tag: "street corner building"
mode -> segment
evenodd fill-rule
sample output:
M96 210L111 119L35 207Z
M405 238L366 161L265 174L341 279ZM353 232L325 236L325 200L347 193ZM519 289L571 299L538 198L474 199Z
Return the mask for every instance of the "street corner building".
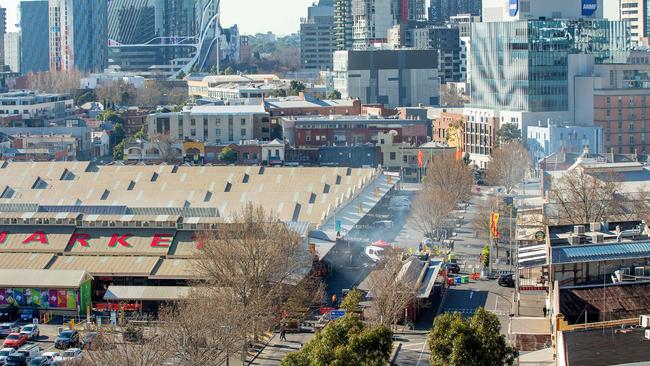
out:
M23 307L37 307L52 314L83 315L90 311L112 310L119 302L131 310L155 312L161 302L177 300L188 294L188 281L197 279L193 264L204 245L199 234L229 222L233 214L248 202L259 205L274 214L302 238L305 251L313 254L315 262L324 258L335 243L309 237L311 232L328 232L339 226L349 231L394 190L400 179L371 168L274 168L254 166L119 165L97 166L88 162L5 162L0 163L0 303Z

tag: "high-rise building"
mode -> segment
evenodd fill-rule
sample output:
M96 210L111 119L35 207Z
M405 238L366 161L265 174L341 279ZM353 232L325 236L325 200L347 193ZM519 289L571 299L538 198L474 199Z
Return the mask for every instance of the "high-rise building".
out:
M20 73L25 74L32 72L40 72L49 70L48 13L48 0L39 0L37 1L22 1L19 8L20 16L21 39L20 56Z
M482 5L481 14L483 22L514 21L518 20L551 19L570 19L583 18L602 19L604 16L604 0L545 0L541 1L531 0L482 0Z
M4 34L4 48L5 64L9 66L11 71L16 73L20 73L20 62L21 64L20 54L21 36L20 32L9 32Z
M352 48L353 39L352 32L353 25L351 0L334 0L334 31L337 50L347 50Z
M441 24L448 22L451 17L463 14L469 14L473 16L481 16L482 0L430 0L430 4L428 10L428 17L429 21ZM508 2L505 0L500 0L504 3Z
M4 47L4 35L6 32L6 9L2 7L0 7L0 70L4 64L5 66Z
M153 39L156 35L160 33L162 26L156 27L156 8L153 2L149 0L113 0L108 3L108 36L109 40L122 44L140 44L145 43Z
M64 71L71 70L78 70L84 72L103 71L107 64L107 0L49 0L49 34L50 56L50 70Z
M382 104L387 107L430 105L435 106L439 104L439 98L440 80L438 76L437 67L438 56L436 50L416 50L412 49L380 50L368 50L336 51L334 55L334 88L340 92L343 98L359 98L362 104Z
M400 5L399 12L400 16L399 18L401 22L410 20L413 21L423 21L427 19L427 13L426 4L425 0L400 0L399 7Z
M353 48L357 50L363 50L374 44L387 42L388 32L399 20L399 0L352 0L353 34Z
M462 72L461 67L462 63L461 56L461 45L459 33L459 29L455 27L445 26L433 26L428 28L429 47L438 51L438 72L442 83L451 82L456 82L461 81Z
M308 7L308 18L302 19L300 27L301 57L301 68L312 70L331 70L333 53L335 49L335 35L333 31L334 25L334 13L333 6L320 5Z
M619 0L620 20L629 22L630 26L630 31L632 42L639 45L648 45L648 38L650 35L650 31L648 28L650 24L650 15L649 11L650 4L650 0Z
M591 124L593 120L575 118L576 109L575 104L580 95L575 90L574 78L581 73L585 63L578 57L572 62L569 56L592 56L597 63L617 63L626 62L630 50L629 27L625 22L583 18L577 19L538 20L472 23L470 63L471 67L470 92L470 106L463 111L466 116L466 149L472 161L483 168L488 163L496 132L501 125L508 123L516 124L525 136L527 127L548 120L579 125Z

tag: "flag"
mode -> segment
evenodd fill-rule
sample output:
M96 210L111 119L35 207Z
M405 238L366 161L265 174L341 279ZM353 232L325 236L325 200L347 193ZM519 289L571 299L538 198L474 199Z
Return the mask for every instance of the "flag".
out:
M491 212L490 223L490 233L492 238L499 238L498 224L499 218L499 213L497 213L493 212L492 214Z
M461 147L457 147L456 149L455 156L456 160L460 160L462 159L463 153L461 149L459 148Z
M418 153L418 167L421 168L423 167L424 163L424 154L422 150L419 150Z

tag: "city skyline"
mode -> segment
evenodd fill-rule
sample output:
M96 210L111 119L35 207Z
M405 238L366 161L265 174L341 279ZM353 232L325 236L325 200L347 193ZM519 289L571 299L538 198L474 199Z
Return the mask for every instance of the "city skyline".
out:
M237 24L240 30L244 34L252 34L270 31L279 35L286 35L299 32L300 24L300 18L307 16L307 7L318 1L312 0L280 0L287 5L280 8L271 2L264 0L244 0L230 1L226 0L221 2L221 22L222 26L227 27ZM7 11L7 31L10 32L18 30L16 26L18 22L18 14L17 9L21 0L5 0L2 5ZM284 21L274 22L265 21L269 15L275 15L276 20L281 17ZM243 13L237 9L256 9L256 11Z

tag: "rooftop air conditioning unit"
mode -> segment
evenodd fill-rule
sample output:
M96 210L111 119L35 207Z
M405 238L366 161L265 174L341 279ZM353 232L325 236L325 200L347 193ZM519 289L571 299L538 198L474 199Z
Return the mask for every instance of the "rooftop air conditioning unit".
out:
M650 315L641 315L640 318L640 326L644 328L650 328ZM647 332L649 331L646 331L646 335L647 337Z
M600 232L601 230L601 223L599 222L592 222L594 223L590 223L590 231L593 232Z
M584 235L585 233L585 226L583 225L578 225L574 226L574 234L579 235Z
M604 235L601 233L596 233L592 235L592 243L596 243L600 244L604 243Z
M574 235L570 235L568 239L570 245L577 245L581 244L581 237L579 236Z

